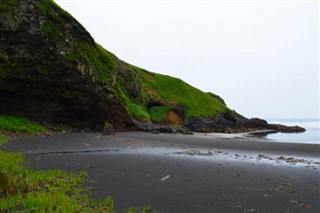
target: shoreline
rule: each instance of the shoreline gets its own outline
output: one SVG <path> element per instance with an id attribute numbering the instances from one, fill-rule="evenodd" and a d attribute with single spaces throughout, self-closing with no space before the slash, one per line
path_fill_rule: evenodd
<path id="1" fill-rule="evenodd" d="M 270 153 L 287 155 L 313 157 L 320 157 L 320 144 L 295 143 L 287 142 L 273 141 L 257 137 L 247 136 L 252 132 L 244 133 L 194 133 L 193 135 L 173 134 L 169 134 L 165 133 L 155 134 L 147 132 L 134 131 L 128 132 L 116 132 L 115 135 L 104 135 L 99 132 L 82 132 L 60 133 L 56 133 L 48 135 L 43 135 L 25 136 L 21 135 L 9 140 L 14 143 L 9 143 L 6 147 L 28 154 L 37 153 L 41 153 L 42 147 L 43 146 L 52 151 L 57 152 L 65 152 L 77 150 L 84 150 L 94 148 L 99 151 L 102 145 L 106 148 L 112 147 L 115 148 L 130 148 L 130 140 L 132 147 L 147 147 L 151 148 L 158 147 L 173 147 L 185 149 L 190 148 L 226 150 L 234 152 L 241 151 L 241 152 L 262 153 L 270 154 Z M 91 140 L 94 142 L 89 145 L 84 141 Z M 127 142 L 118 143 L 119 140 L 124 140 Z"/>
<path id="2" fill-rule="evenodd" d="M 257 212 L 320 212 L 320 172 L 319 145 L 278 143 L 264 142 L 253 138 L 245 139 L 223 139 L 204 134 L 187 135 L 169 134 L 154 134 L 142 132 L 121 132 L 114 135 L 105 136 L 100 133 L 63 133 L 50 136 L 41 136 L 19 137 L 10 141 L 6 146 L 6 151 L 22 151 L 30 162 L 31 167 L 37 169 L 61 169 L 69 171 L 87 170 L 88 175 L 86 185 L 95 199 L 105 198 L 109 195 L 114 197 L 117 209 L 121 212 L 129 206 L 140 207 L 150 203 L 157 211 L 178 212 L 242 212 L 253 209 Z"/>

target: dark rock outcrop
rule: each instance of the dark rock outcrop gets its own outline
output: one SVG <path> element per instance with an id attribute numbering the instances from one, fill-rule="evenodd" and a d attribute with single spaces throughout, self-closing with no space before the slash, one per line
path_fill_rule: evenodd
<path id="1" fill-rule="evenodd" d="M 142 131 L 150 132 L 157 131 L 157 129 L 155 125 L 156 124 L 154 124 L 151 122 L 140 122 L 134 119 L 132 121 L 132 126 L 136 129 Z"/>
<path id="2" fill-rule="evenodd" d="M 304 132 L 307 130 L 299 126 L 287 126 L 279 124 L 269 124 L 268 127 L 268 129 L 272 129 L 278 131 L 278 132 L 287 133 L 295 133 Z"/>
<path id="3" fill-rule="evenodd" d="M 0 114 L 4 114 L 25 116 L 37 121 L 50 124 L 63 124 L 76 128 L 101 130 L 108 134 L 112 134 L 114 130 L 133 129 L 152 132 L 177 133 L 190 134 L 190 130 L 198 132 L 237 132 L 255 129 L 274 129 L 285 132 L 303 132 L 303 128 L 278 125 L 270 125 L 262 119 L 248 119 L 229 109 L 221 97 L 212 93 L 204 93 L 179 79 L 150 72 L 122 61 L 99 45 L 94 40 L 81 24 L 76 21 L 72 16 L 58 6 L 51 0 L 34 0 L 12 1 L 8 0 L 0 2 Z M 149 110 L 157 106 L 162 106 L 168 110 L 169 116 L 163 115 L 160 107 L 154 116 L 160 116 L 161 121 L 152 123 L 152 116 Z"/>
<path id="4" fill-rule="evenodd" d="M 9 9 L 5 9 L 0 12 L 0 97 L 0 114 L 20 115 L 29 117 L 40 122 L 44 121 L 50 123 L 60 123 L 82 128 L 88 127 L 92 129 L 102 129 L 105 120 L 113 123 L 116 128 L 121 128 L 130 119 L 125 110 L 122 103 L 116 97 L 116 92 L 111 81 L 116 79 L 117 75 L 116 71 L 110 71 L 109 84 L 105 84 L 99 75 L 99 66 L 112 66 L 110 60 L 117 61 L 115 57 L 104 52 L 99 47 L 87 31 L 75 20 L 68 14 L 50 1 L 25 0 L 18 1 L 17 5 L 9 5 Z M 90 63 L 89 55 L 100 51 L 105 58 L 98 59 L 97 63 Z M 135 90 L 137 86 L 131 82 L 126 82 L 129 92 L 131 87 Z"/>
<path id="5" fill-rule="evenodd" d="M 185 122 L 185 126 L 190 130 L 196 132 L 210 132 L 219 131 L 220 129 L 214 121 L 213 119 L 205 117 L 197 117 L 199 118 L 192 117 L 194 118 L 190 118 Z"/>
<path id="6" fill-rule="evenodd" d="M 257 118 L 247 119 L 242 116 L 238 116 L 236 120 L 230 120 L 229 117 L 224 117 L 221 115 L 219 115 L 214 119 L 204 117 L 194 118 L 188 119 L 185 125 L 189 130 L 197 132 L 221 132 L 230 133 L 245 132 L 257 130 L 269 130 L 268 133 L 280 132 L 285 133 L 295 133 L 307 131 L 303 128 L 298 126 L 288 126 L 277 124 L 268 124 L 265 120 Z"/>
<path id="7" fill-rule="evenodd" d="M 193 134 L 192 131 L 191 129 L 191 132 L 188 128 L 181 126 L 163 125 L 161 125 L 155 124 L 151 122 L 140 122 L 135 120 L 134 119 L 133 124 L 136 129 L 136 130 L 154 133 L 174 133 L 189 134 Z"/>
<path id="8" fill-rule="evenodd" d="M 239 120 L 239 125 L 249 128 L 263 128 L 267 129 L 269 125 L 265 120 L 257 118 L 245 119 L 247 118 L 242 118 L 240 119 Z"/>

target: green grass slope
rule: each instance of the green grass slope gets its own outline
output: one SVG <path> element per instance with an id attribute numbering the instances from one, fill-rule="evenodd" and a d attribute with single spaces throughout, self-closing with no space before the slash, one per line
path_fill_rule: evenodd
<path id="1" fill-rule="evenodd" d="M 209 95 L 177 78 L 169 76 L 152 73 L 149 74 L 145 73 L 146 78 L 145 82 L 144 82 L 149 94 L 155 96 L 156 98 L 170 106 L 178 106 L 183 107 L 186 111 L 186 117 L 200 117 L 198 116 L 214 117 L 220 112 L 225 112 L 228 108 L 216 99 Z"/>
<path id="2" fill-rule="evenodd" d="M 83 43 L 78 43 L 75 48 L 71 48 L 66 53 L 66 58 L 70 60 L 78 60 L 79 58 L 83 61 L 90 67 L 94 66 L 93 72 L 94 70 L 101 81 L 108 86 L 112 85 L 116 92 L 116 98 L 122 102 L 129 115 L 141 121 L 148 121 L 152 117 L 147 107 L 148 102 L 155 101 L 161 102 L 169 108 L 178 106 L 184 108 L 186 117 L 197 117 L 202 116 L 214 118 L 218 113 L 222 113 L 228 111 L 227 107 L 215 98 L 209 95 L 177 78 L 145 71 L 140 68 L 126 64 L 125 72 L 131 73 L 129 76 L 125 76 L 122 72 L 115 74 L 115 70 L 123 66 L 122 62 L 114 55 L 106 50 L 101 46 L 97 44 L 94 46 Z M 141 96 L 137 98 L 129 94 L 123 87 L 126 84 L 130 84 L 130 78 L 134 78 L 134 76 L 139 76 L 134 79 L 141 89 L 140 90 Z M 42 4 L 41 7 L 49 8 L 48 4 Z M 47 1 L 56 7 L 56 5 L 51 1 Z M 62 14 L 66 14 L 66 12 L 61 12 Z M 42 11 L 46 11 L 44 8 Z"/>
<path id="3" fill-rule="evenodd" d="M 219 100 L 209 93 L 206 93 L 188 84 L 180 79 L 173 77 L 169 76 L 146 71 L 140 68 L 132 66 L 134 72 L 138 72 L 141 79 L 141 85 L 143 88 L 143 95 L 147 101 L 140 104 L 144 104 L 143 108 L 147 108 L 148 104 L 153 103 L 158 103 L 164 107 L 155 106 L 148 110 L 151 118 L 156 114 L 155 121 L 161 121 L 163 116 L 164 118 L 163 113 L 167 112 L 172 108 L 179 107 L 184 109 L 185 115 L 186 118 L 203 116 L 213 118 L 219 113 L 224 113 L 231 110 Z"/>
<path id="4" fill-rule="evenodd" d="M 24 103 L 30 103 L 30 106 L 21 107 L 13 100 L 9 99 L 5 101 L 11 104 L 21 114 L 27 114 L 31 117 L 39 112 L 51 110 L 49 114 L 57 121 L 63 124 L 75 123 L 69 120 L 76 119 L 89 125 L 96 123 L 101 125 L 106 121 L 112 123 L 124 123 L 133 118 L 140 121 L 166 122 L 168 114 L 174 112 L 184 119 L 199 116 L 214 118 L 218 114 L 230 111 L 215 95 L 205 93 L 181 80 L 170 76 L 153 73 L 129 64 L 121 60 L 98 44 L 94 40 L 81 24 L 51 0 L 33 1 L 34 9 L 30 10 L 25 1 L 6 0 L 0 3 L 1 17 L 6 30 L 5 36 L 9 38 L 16 35 L 22 41 L 14 45 L 5 43 L 11 49 L 22 49 L 25 54 L 16 58 L 12 58 L 10 51 L 0 52 L 0 60 L 7 62 L 0 65 L 0 89 L 6 93 L 17 94 L 18 97 L 25 98 Z M 16 16 L 25 21 L 24 24 L 32 28 L 39 28 L 38 34 L 31 34 L 21 25 L 11 21 L 11 13 Z M 34 22 L 20 14 L 14 14 L 17 7 L 21 10 L 33 14 Z M 8 104 L 2 107 L 2 112 L 9 114 L 14 114 Z M 42 47 L 35 57 L 33 51 L 33 42 Z M 25 88 L 24 82 L 26 77 L 33 87 Z M 46 90 L 47 85 L 55 85 L 56 89 Z M 30 38 L 29 43 L 24 43 L 23 38 Z M 12 78 L 17 82 L 12 86 Z M 26 97 L 32 97 L 32 103 Z M 46 97 L 55 97 L 50 100 Z M 40 118 L 45 121 L 46 117 Z M 47 99 L 47 103 L 42 102 Z"/>

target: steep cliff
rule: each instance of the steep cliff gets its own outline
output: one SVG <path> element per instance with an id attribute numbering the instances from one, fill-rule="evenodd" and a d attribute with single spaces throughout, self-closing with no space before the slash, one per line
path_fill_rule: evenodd
<path id="1" fill-rule="evenodd" d="M 230 128 L 239 130 L 248 128 L 250 121 L 227 107 L 220 97 L 211 93 L 205 93 L 187 84 L 179 79 L 150 72 L 122 61 L 95 42 L 89 33 L 73 17 L 50 0 L 2 0 L 0 6 L 0 114 L 20 115 L 25 116 L 41 122 L 65 124 L 79 128 L 102 129 L 112 123 L 114 128 L 119 130 L 128 128 L 149 129 L 156 124 L 185 126 L 194 131 L 229 131 Z"/>

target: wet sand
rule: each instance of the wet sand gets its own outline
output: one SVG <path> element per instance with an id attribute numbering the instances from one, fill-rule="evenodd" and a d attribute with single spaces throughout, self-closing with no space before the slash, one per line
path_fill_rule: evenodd
<path id="1" fill-rule="evenodd" d="M 58 168 L 70 171 L 85 170 L 89 173 L 86 185 L 91 188 L 92 196 L 97 199 L 112 195 L 115 200 L 116 207 L 121 211 L 129 206 L 139 207 L 151 203 L 157 211 L 174 212 L 297 212 L 320 212 L 320 145 L 280 143 L 269 142 L 261 139 L 245 137 L 240 135 L 210 134 L 181 135 L 163 134 L 154 134 L 139 132 L 125 132 L 110 136 L 104 136 L 99 133 L 70 133 L 47 136 L 20 137 L 13 140 L 6 146 L 6 150 L 24 152 L 30 161 L 30 167 L 44 169 Z"/>

